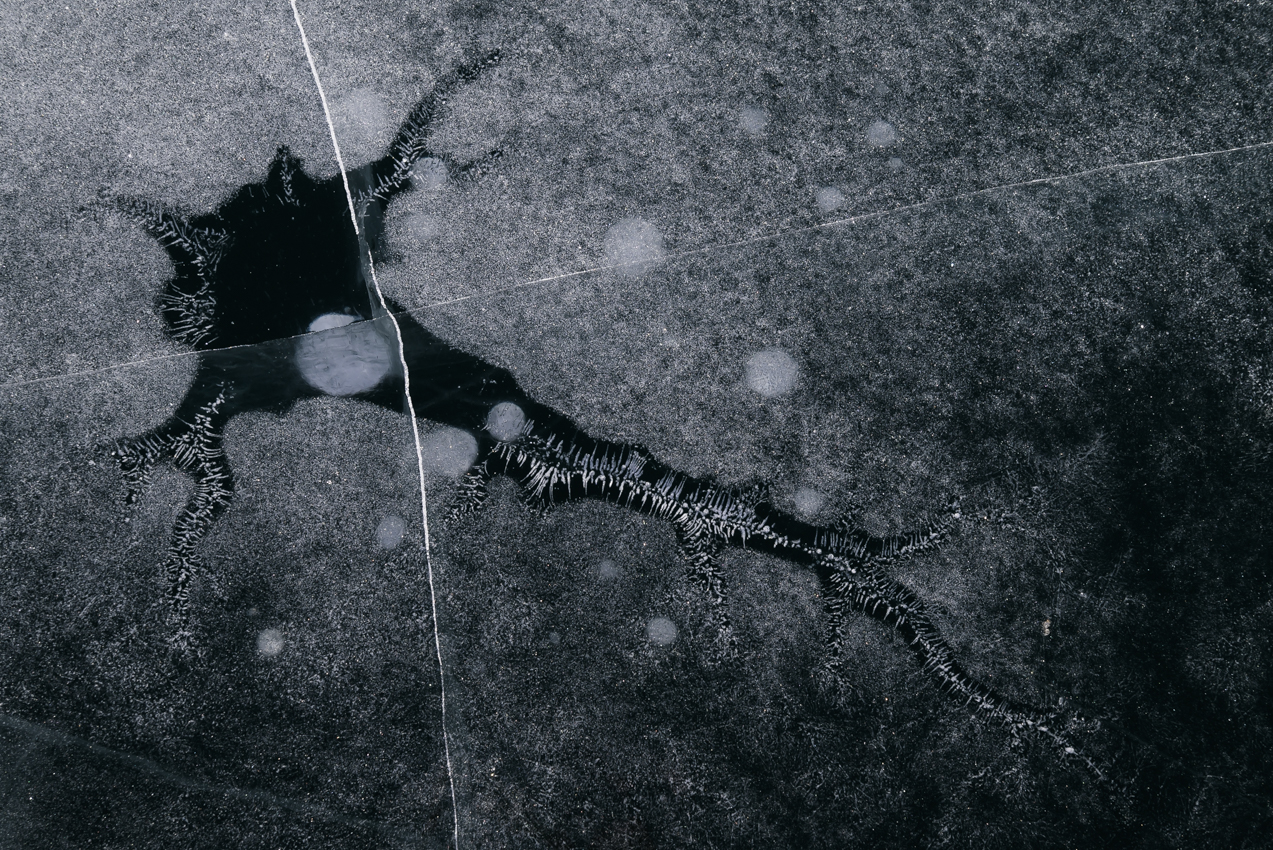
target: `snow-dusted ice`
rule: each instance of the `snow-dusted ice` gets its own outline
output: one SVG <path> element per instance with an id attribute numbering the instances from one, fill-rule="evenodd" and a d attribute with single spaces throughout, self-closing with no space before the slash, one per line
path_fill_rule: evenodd
<path id="1" fill-rule="evenodd" d="M 763 108 L 755 106 L 744 106 L 740 112 L 740 125 L 744 131 L 751 135 L 757 135 L 763 132 L 768 121 L 768 115 Z"/>
<path id="2" fill-rule="evenodd" d="M 434 190 L 442 187 L 448 179 L 448 170 L 446 164 L 440 159 L 433 157 L 428 157 L 417 161 L 411 170 L 412 185 L 418 189 L 427 190 Z"/>
<path id="3" fill-rule="evenodd" d="M 460 429 L 443 427 L 429 432 L 421 441 L 420 449 L 425 468 L 436 474 L 447 478 L 458 479 L 470 468 L 476 459 L 478 448 L 476 439 L 468 432 Z"/>
<path id="4" fill-rule="evenodd" d="M 256 644 L 258 653 L 266 657 L 274 657 L 281 653 L 284 647 L 285 643 L 282 633 L 276 629 L 270 628 L 260 632 L 257 638 Z"/>
<path id="5" fill-rule="evenodd" d="M 818 512 L 826 501 L 826 495 L 815 489 L 806 487 L 799 490 L 794 494 L 793 499 L 797 512 L 805 518 L 810 518 Z"/>

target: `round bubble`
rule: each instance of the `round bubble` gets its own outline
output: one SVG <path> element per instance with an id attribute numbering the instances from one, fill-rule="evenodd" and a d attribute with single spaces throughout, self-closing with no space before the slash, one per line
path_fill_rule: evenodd
<path id="1" fill-rule="evenodd" d="M 418 212 L 410 215 L 405 222 L 406 235 L 412 240 L 421 244 L 428 244 L 438 235 L 441 229 L 441 223 L 439 217 L 423 212 Z"/>
<path id="2" fill-rule="evenodd" d="M 662 259 L 666 255 L 662 235 L 654 225 L 639 218 L 624 218 L 610 228 L 604 239 L 604 250 L 607 265 L 616 266 L 619 274 L 634 275 L 645 270 L 652 264 Z"/>
<path id="3" fill-rule="evenodd" d="M 554 646 L 558 646 L 561 642 L 561 634 L 555 631 L 551 631 L 548 637 L 549 643 Z"/>
<path id="4" fill-rule="evenodd" d="M 411 171 L 412 186 L 425 190 L 434 190 L 440 188 L 446 184 L 448 177 L 447 165 L 440 159 L 433 157 L 427 157 L 416 162 Z"/>
<path id="5" fill-rule="evenodd" d="M 466 473 L 476 459 L 478 448 L 477 441 L 470 432 L 460 429 L 443 427 L 434 430 L 421 441 L 421 453 L 425 466 L 433 472 L 445 477 L 458 479 Z"/>
<path id="6" fill-rule="evenodd" d="M 811 488 L 802 488 L 795 493 L 793 499 L 797 511 L 802 515 L 808 517 L 817 513 L 825 502 L 826 496 L 819 491 Z"/>
<path id="7" fill-rule="evenodd" d="M 752 135 L 757 135 L 763 132 L 768 121 L 768 115 L 764 109 L 756 106 L 745 106 L 740 113 L 740 125 L 744 131 Z"/>
<path id="8" fill-rule="evenodd" d="M 390 515 L 383 518 L 379 523 L 376 530 L 377 542 L 383 549 L 393 549 L 399 545 L 405 532 L 405 521 L 400 516 Z"/>
<path id="9" fill-rule="evenodd" d="M 835 187 L 822 187 L 817 190 L 815 194 L 815 200 L 821 212 L 826 213 L 832 212 L 840 208 L 845 202 L 845 197 L 842 191 Z"/>
<path id="10" fill-rule="evenodd" d="M 313 387 L 333 396 L 346 396 L 371 390 L 389 373 L 395 361 L 393 342 L 376 322 L 362 322 L 352 315 L 332 313 L 320 316 L 311 323 L 308 333 L 296 339 L 294 360 L 304 379 Z"/>
<path id="11" fill-rule="evenodd" d="M 257 651 L 262 655 L 266 657 L 275 657 L 283 650 L 285 643 L 282 633 L 276 629 L 265 629 L 259 633 L 256 643 Z"/>
<path id="12" fill-rule="evenodd" d="M 358 89 L 337 101 L 332 107 L 332 118 L 337 136 L 342 142 L 342 146 L 354 150 L 379 144 L 388 141 L 391 130 L 391 118 L 386 101 L 381 95 L 371 89 Z"/>
<path id="13" fill-rule="evenodd" d="M 647 638 L 650 642 L 660 646 L 666 646 L 675 642 L 679 634 L 677 626 L 669 619 L 662 617 L 657 617 L 650 620 L 646 629 Z"/>
<path id="14" fill-rule="evenodd" d="M 894 171 L 901 170 L 904 166 L 903 160 L 897 157 L 891 157 L 887 162 L 887 166 Z"/>
<path id="15" fill-rule="evenodd" d="M 526 419 L 523 411 L 517 404 L 510 402 L 501 402 L 491 408 L 486 421 L 486 427 L 489 433 L 498 440 L 507 442 L 521 438 Z"/>
<path id="16" fill-rule="evenodd" d="M 876 147 L 884 147 L 896 143 L 898 136 L 894 126 L 882 120 L 877 120 L 869 125 L 866 132 L 866 139 L 869 144 Z"/>
<path id="17" fill-rule="evenodd" d="M 598 565 L 598 575 L 601 580 L 606 581 L 613 581 L 619 579 L 622 573 L 621 569 L 613 560 L 607 559 L 603 559 Z"/>
<path id="18" fill-rule="evenodd" d="M 766 349 L 755 353 L 748 360 L 745 371 L 745 379 L 749 388 L 761 395 L 768 398 L 776 397 L 790 392 L 795 385 L 799 372 L 798 364 L 790 355 L 779 349 Z"/>

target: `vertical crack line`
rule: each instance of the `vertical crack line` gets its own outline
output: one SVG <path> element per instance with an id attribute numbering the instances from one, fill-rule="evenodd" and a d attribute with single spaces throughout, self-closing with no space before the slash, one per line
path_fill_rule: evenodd
<path id="1" fill-rule="evenodd" d="M 404 390 L 411 426 L 416 458 L 424 538 L 425 565 L 430 597 L 434 642 L 439 672 L 442 738 L 452 805 L 454 847 L 459 850 L 458 808 L 447 724 L 447 706 L 445 676 L 438 624 L 438 613 L 431 558 L 431 546 L 423 455 L 417 417 L 411 395 L 409 370 L 400 326 L 393 312 L 389 310 L 375 274 L 374 261 L 361 230 L 329 106 L 299 12 L 296 0 L 289 0 L 311 72 L 319 95 L 344 188 L 352 223 L 361 249 L 366 251 L 372 286 L 380 307 L 391 323 L 394 331 L 404 382 Z"/>

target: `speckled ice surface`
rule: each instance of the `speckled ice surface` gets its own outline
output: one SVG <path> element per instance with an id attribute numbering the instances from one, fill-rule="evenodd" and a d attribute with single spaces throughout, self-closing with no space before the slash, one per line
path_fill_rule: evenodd
<path id="1" fill-rule="evenodd" d="M 580 501 L 542 513 L 498 478 L 483 512 L 448 521 L 473 437 L 420 420 L 435 594 L 428 586 L 414 438 L 404 414 L 343 397 L 391 370 L 385 340 L 364 328 L 301 346 L 333 394 L 231 420 L 224 441 L 238 493 L 199 549 L 203 570 L 192 591 L 199 652 L 179 659 L 168 652 L 161 564 L 190 481 L 163 465 L 134 507 L 102 446 L 156 426 L 181 402 L 195 367 L 189 350 L 164 336 L 154 300 L 173 269 L 154 238 L 97 199 L 127 194 L 200 215 L 264 173 L 284 143 L 317 178 L 337 174 L 327 124 L 288 3 L 6 3 L 0 23 L 0 847 L 444 847 L 521 847 L 1261 847 L 1273 827 L 1273 702 L 1268 478 L 1273 474 L 1273 7 L 1263 3 L 1041 4 L 497 4 L 299 3 L 347 163 L 378 158 L 413 104 L 455 65 L 498 47 L 502 64 L 451 98 L 434 134 L 435 150 L 462 161 L 499 148 L 504 156 L 477 181 L 447 180 L 437 161 L 417 167 L 417 189 L 390 206 L 379 285 L 434 334 L 513 373 L 527 392 L 601 438 L 640 444 L 671 466 L 734 486 L 767 483 L 777 508 L 826 525 L 850 513 L 872 534 L 896 533 L 959 497 L 967 515 L 944 548 L 895 564 L 970 672 L 1023 704 L 1077 706 L 1100 725 L 1087 742 L 1118 778 L 1103 786 L 1049 749 L 976 717 L 940 693 L 894 634 L 865 616 L 849 624 L 845 664 L 828 680 L 821 589 L 811 571 L 736 548 L 724 560 L 739 657 L 717 659 L 704 600 L 689 584 L 669 525 L 612 505 Z M 442 648 L 451 770 L 444 759 L 436 631 Z"/>

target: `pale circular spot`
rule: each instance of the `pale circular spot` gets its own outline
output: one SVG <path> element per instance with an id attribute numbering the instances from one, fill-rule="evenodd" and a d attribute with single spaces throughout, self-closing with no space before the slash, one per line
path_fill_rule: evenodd
<path id="1" fill-rule="evenodd" d="M 506 442 L 516 440 L 522 436 L 526 421 L 524 413 L 517 404 L 510 402 L 501 402 L 491 408 L 486 421 L 486 428 L 495 439 Z"/>
<path id="2" fill-rule="evenodd" d="M 446 184 L 448 177 L 448 168 L 443 160 L 433 157 L 427 157 L 416 162 L 411 170 L 411 177 L 413 185 L 417 188 L 425 190 L 437 190 Z"/>
<path id="3" fill-rule="evenodd" d="M 604 239 L 604 251 L 607 265 L 615 266 L 617 272 L 627 275 L 637 275 L 665 256 L 663 237 L 655 226 L 639 218 L 624 218 L 610 228 Z"/>
<path id="4" fill-rule="evenodd" d="M 891 169 L 895 171 L 901 170 L 904 166 L 904 161 L 897 157 L 891 157 L 887 162 L 887 166 Z"/>
<path id="5" fill-rule="evenodd" d="M 426 467 L 436 474 L 450 478 L 459 478 L 464 475 L 476 459 L 478 448 L 477 441 L 470 432 L 461 429 L 442 427 L 434 430 L 421 441 L 421 455 Z"/>
<path id="6" fill-rule="evenodd" d="M 332 106 L 332 119 L 337 137 L 341 140 L 341 147 L 354 151 L 382 145 L 388 141 L 392 130 L 390 113 L 385 99 L 375 91 L 368 89 L 359 89 L 338 100 Z"/>
<path id="7" fill-rule="evenodd" d="M 754 353 L 748 360 L 745 371 L 745 379 L 748 387 L 764 397 L 770 398 L 789 393 L 795 385 L 799 372 L 798 364 L 790 355 L 779 349 L 767 349 Z"/>
<path id="8" fill-rule="evenodd" d="M 428 244 L 441 232 L 441 223 L 439 217 L 426 213 L 418 212 L 409 216 L 404 224 L 408 238 L 418 243 Z"/>
<path id="9" fill-rule="evenodd" d="M 679 634 L 677 626 L 669 619 L 662 617 L 657 617 L 650 620 L 646 629 L 647 638 L 650 642 L 660 646 L 666 646 L 675 642 Z"/>
<path id="10" fill-rule="evenodd" d="M 358 321 L 358 317 L 352 315 L 340 313 L 328 313 L 318 317 L 311 322 L 307 329 L 307 333 L 316 333 L 339 327 L 343 327 Z"/>
<path id="11" fill-rule="evenodd" d="M 795 493 L 793 499 L 797 512 L 806 517 L 812 516 L 818 512 L 826 501 L 826 495 L 819 491 L 811 488 L 802 488 Z"/>
<path id="12" fill-rule="evenodd" d="M 612 560 L 608 559 L 603 559 L 598 565 L 597 569 L 599 578 L 603 581 L 613 581 L 619 579 L 622 574 L 621 568 Z"/>
<path id="13" fill-rule="evenodd" d="M 554 646 L 558 646 L 561 642 L 561 634 L 555 631 L 551 631 L 548 637 L 549 643 Z"/>
<path id="14" fill-rule="evenodd" d="M 265 629 L 259 633 L 256 643 L 257 651 L 262 655 L 266 657 L 275 657 L 283 650 L 285 643 L 282 633 L 276 629 Z"/>
<path id="15" fill-rule="evenodd" d="M 358 321 L 356 317 L 334 313 L 320 316 L 311 323 L 310 332 L 297 339 L 294 356 L 295 363 L 305 380 L 316 389 L 333 396 L 348 396 L 373 389 L 390 371 L 395 361 L 391 340 L 375 321 Z"/>
<path id="16" fill-rule="evenodd" d="M 898 138 L 896 130 L 891 124 L 882 120 L 877 120 L 870 124 L 866 131 L 866 139 L 869 144 L 876 147 L 884 147 L 895 143 Z"/>
<path id="17" fill-rule="evenodd" d="M 764 131 L 768 121 L 768 114 L 763 108 L 756 106 L 744 106 L 740 113 L 740 125 L 745 132 L 752 135 L 757 135 Z"/>
<path id="18" fill-rule="evenodd" d="M 842 191 L 835 187 L 822 187 L 817 190 L 815 194 L 815 199 L 821 213 L 830 213 L 840 208 L 845 202 L 845 197 Z"/>
<path id="19" fill-rule="evenodd" d="M 405 532 L 405 521 L 397 515 L 390 515 L 383 518 L 379 523 L 376 530 L 377 542 L 383 549 L 393 549 L 399 545 Z"/>

